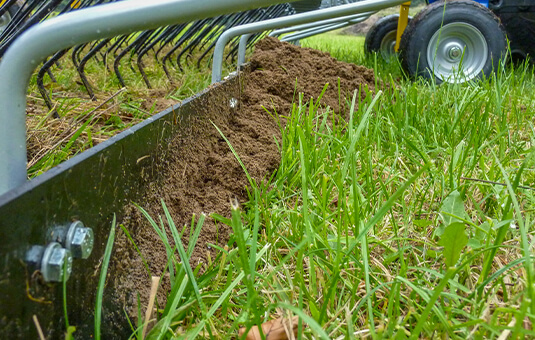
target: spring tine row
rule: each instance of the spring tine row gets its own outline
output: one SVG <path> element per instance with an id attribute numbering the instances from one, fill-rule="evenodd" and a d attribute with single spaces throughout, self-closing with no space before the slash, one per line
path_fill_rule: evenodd
<path id="1" fill-rule="evenodd" d="M 131 50 L 135 48 L 137 44 L 146 39 L 147 36 L 151 34 L 151 32 L 149 31 L 145 31 L 138 36 L 133 43 L 129 45 L 121 51 L 115 59 L 114 62 L 114 70 L 117 77 L 121 85 L 121 87 L 126 87 L 126 85 L 122 76 L 119 70 L 119 65 L 122 58 L 128 54 Z"/>
<path id="2" fill-rule="evenodd" d="M 8 30 L 9 26 L 5 30 L 11 33 L 6 40 L 2 41 L 2 45 L 0 45 L 0 54 L 1 56 L 14 40 L 16 38 L 23 32 L 30 27 L 39 22 L 49 15 L 54 8 L 61 4 L 62 0 L 53 0 L 41 4 L 36 10 L 34 14 L 26 20 L 24 21 L 26 15 L 20 14 L 21 12 L 25 14 L 30 12 L 27 9 L 23 11 L 19 10 L 15 16 L 10 24 L 14 25 L 11 31 Z"/>
<path id="3" fill-rule="evenodd" d="M 4 4 L 0 9 L 0 16 L 3 16 L 6 12 L 12 5 L 16 3 L 17 0 L 7 0 Z"/>
<path id="4" fill-rule="evenodd" d="M 92 87 L 85 74 L 84 68 L 89 59 L 96 55 L 97 52 L 103 48 L 109 43 L 110 39 L 105 39 L 100 41 L 96 46 L 92 48 L 88 54 L 81 60 L 79 65 L 77 69 L 79 75 L 88 93 L 90 98 L 94 101 L 96 101 L 96 98 L 92 89 Z"/>
<path id="5" fill-rule="evenodd" d="M 295 10 L 288 4 L 280 5 L 201 20 L 187 24 L 173 25 L 156 29 L 80 45 L 68 50 L 58 52 L 45 62 L 37 74 L 37 86 L 47 106 L 54 117 L 59 117 L 44 84 L 44 77 L 48 72 L 50 79 L 55 80 L 50 69 L 69 53 L 83 85 L 92 100 L 97 99 L 84 68 L 90 60 L 101 63 L 109 70 L 108 62 L 113 58 L 113 70 L 122 88 L 127 86 L 121 70 L 121 62 L 127 57 L 127 64 L 132 71 L 140 73 L 147 88 L 153 88 L 145 70 L 146 58 L 154 58 L 154 64 L 160 64 L 169 80 L 174 81 L 170 68 L 172 66 L 183 72 L 184 65 L 192 63 L 194 56 L 196 68 L 201 68 L 204 60 L 211 55 L 218 37 L 226 30 L 236 26 L 293 14 Z M 60 0 L 39 1 L 35 0 L 7 0 L 0 10 L 0 16 L 11 8 L 19 8 L 4 31 L 0 33 L 0 56 L 14 39 L 29 27 L 47 18 L 81 8 L 119 0 L 74 0 L 67 2 Z M 235 39 L 229 43 L 227 59 L 236 60 L 239 39 Z M 266 34 L 255 34 L 249 39 L 248 48 Z M 339 3 L 348 0 L 330 0 Z"/>

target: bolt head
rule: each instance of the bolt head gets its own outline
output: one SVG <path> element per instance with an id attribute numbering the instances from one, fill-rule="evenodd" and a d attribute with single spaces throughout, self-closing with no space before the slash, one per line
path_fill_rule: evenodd
<path id="1" fill-rule="evenodd" d="M 70 244 L 70 250 L 74 258 L 86 259 L 91 255 L 94 244 L 94 235 L 92 229 L 88 228 L 78 228 L 74 233 L 72 240 Z"/>
<path id="2" fill-rule="evenodd" d="M 53 242 L 47 246 L 43 255 L 41 266 L 41 271 L 46 282 L 61 282 L 65 279 L 68 280 L 72 271 L 72 256 L 70 251 L 61 247 L 60 243 Z"/>
<path id="3" fill-rule="evenodd" d="M 459 47 L 455 46 L 456 47 L 452 47 L 449 51 L 449 54 L 452 59 L 457 59 L 462 56 L 462 51 Z"/>
<path id="4" fill-rule="evenodd" d="M 90 255 L 93 249 L 94 243 L 94 234 L 91 228 L 84 227 L 83 222 L 77 221 L 71 224 L 67 233 L 65 245 L 67 249 L 71 251 L 73 258 L 87 259 Z"/>

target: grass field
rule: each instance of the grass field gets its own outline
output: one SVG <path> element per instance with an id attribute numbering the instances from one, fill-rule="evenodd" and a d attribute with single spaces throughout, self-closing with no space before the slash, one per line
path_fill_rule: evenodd
<path id="1" fill-rule="evenodd" d="M 187 263 L 191 249 L 182 248 L 178 231 L 169 216 L 162 217 L 171 226 L 177 247 L 170 260 L 173 288 L 164 310 L 160 310 L 158 322 L 147 337 L 153 339 L 204 337 L 226 339 L 235 337 L 239 327 L 251 327 L 276 318 L 298 316 L 298 338 L 347 339 L 367 338 L 390 339 L 446 338 L 479 339 L 531 338 L 535 336 L 532 324 L 535 311 L 533 242 L 535 162 L 533 158 L 535 87 L 533 67 L 524 65 L 500 69 L 492 79 L 461 85 L 437 85 L 405 79 L 396 63 L 387 64 L 361 53 L 363 38 L 328 34 L 305 40 L 302 45 L 328 51 L 336 58 L 375 68 L 378 80 L 392 84 L 381 91 L 368 94 L 363 104 L 350 113 L 350 119 L 337 125 L 327 124 L 328 117 L 340 114 L 323 109 L 320 102 L 300 100 L 282 128 L 283 136 L 279 142 L 282 159 L 279 169 L 269 181 L 260 184 L 250 180 L 250 201 L 245 207 L 233 206 L 232 219 L 215 216 L 220 222 L 233 226 L 234 236 L 201 276 Z M 137 325 L 133 324 L 133 338 L 142 338 L 143 324 L 141 316 Z M 202 230 L 203 217 L 192 222 L 197 236 Z M 127 99 L 119 107 L 141 105 Z M 199 82 L 188 91 L 195 92 L 205 84 Z M 130 99 L 135 96 L 135 88 L 129 92 Z M 82 104 L 74 101 L 72 111 Z"/>

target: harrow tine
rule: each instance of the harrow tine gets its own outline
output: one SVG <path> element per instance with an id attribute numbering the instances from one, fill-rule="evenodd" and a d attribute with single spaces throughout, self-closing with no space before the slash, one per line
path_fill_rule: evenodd
<path id="1" fill-rule="evenodd" d="M 84 69 L 86 64 L 92 57 L 96 55 L 96 53 L 107 45 L 110 39 L 104 39 L 93 48 L 89 52 L 81 61 L 77 69 L 78 73 L 87 92 L 88 92 L 89 96 L 93 101 L 97 100 L 90 83 L 85 74 Z"/>
<path id="2" fill-rule="evenodd" d="M 7 0 L 0 8 L 0 16 L 3 16 L 13 4 L 15 4 L 17 0 Z"/>
<path id="3" fill-rule="evenodd" d="M 36 80 L 39 91 L 45 102 L 49 110 L 52 111 L 52 117 L 56 118 L 60 117 L 53 104 L 51 98 L 50 98 L 46 89 L 44 86 L 43 80 L 44 76 L 51 67 L 55 63 L 69 51 L 67 50 L 62 50 L 53 55 L 51 58 L 46 61 L 39 71 L 37 75 L 37 79 Z"/>
<path id="4" fill-rule="evenodd" d="M 50 68 L 49 68 L 47 69 L 46 70 L 46 71 L 50 78 L 53 83 L 57 83 L 57 80 L 53 74 Z"/>
<path id="5" fill-rule="evenodd" d="M 0 47 L 0 55 L 3 55 L 5 51 L 11 44 L 14 40 L 17 37 L 24 31 L 42 20 L 51 13 L 54 8 L 61 4 L 62 0 L 53 0 L 44 4 L 27 20 L 22 23 L 22 25 L 17 25 L 15 30 L 12 35 L 8 36 L 10 37 L 1 43 L 3 44 Z M 15 17 L 19 15 L 20 10 L 18 11 Z M 19 20 L 22 21 L 23 17 L 21 16 Z M 14 23 L 15 19 L 11 22 Z"/>
<path id="6" fill-rule="evenodd" d="M 128 66 L 130 67 L 131 71 L 135 73 L 137 71 L 136 70 L 133 63 L 133 59 L 136 54 L 142 49 L 145 44 L 155 32 L 154 30 L 149 30 L 151 31 L 145 31 L 144 34 L 145 32 L 144 38 L 140 40 L 136 43 L 131 51 L 131 52 L 128 59 Z"/>
<path id="7" fill-rule="evenodd" d="M 184 43 L 193 36 L 195 32 L 207 22 L 207 18 L 193 23 L 192 26 L 187 29 L 179 38 L 177 42 L 169 52 L 163 57 L 162 62 L 162 66 L 166 75 L 171 82 L 172 78 L 166 65 L 166 62 L 173 53 L 181 47 L 183 43 Z"/>
<path id="8" fill-rule="evenodd" d="M 87 46 L 87 44 L 81 44 L 83 45 L 79 45 L 73 48 L 71 54 L 71 59 L 75 67 L 78 68 L 80 60 L 80 56 L 79 55 L 85 46 Z"/>
<path id="9" fill-rule="evenodd" d="M 128 54 L 131 50 L 135 48 L 138 43 L 146 38 L 146 36 L 151 34 L 151 31 L 146 31 L 140 34 L 134 42 L 130 44 L 118 54 L 114 61 L 114 71 L 121 85 L 121 88 L 126 86 L 126 85 L 122 76 L 119 69 L 120 62 L 122 58 Z"/>
<path id="10" fill-rule="evenodd" d="M 205 25 L 205 26 L 186 46 L 178 55 L 176 59 L 177 65 L 183 73 L 183 69 L 181 65 L 181 57 L 187 53 L 191 56 L 191 53 L 203 40 L 206 37 L 210 34 L 219 21 L 221 21 L 221 17 L 215 18 L 213 22 L 209 25 Z"/>
<path id="11" fill-rule="evenodd" d="M 130 42 L 134 37 L 134 35 L 125 35 L 123 41 L 122 39 L 118 45 L 114 48 L 112 53 L 113 59 L 117 58 L 119 51 L 122 47 L 123 45 L 125 46 L 127 46 L 131 43 Z"/>
<path id="12" fill-rule="evenodd" d="M 222 23 L 215 29 L 211 31 L 209 35 L 201 42 L 201 44 L 198 49 L 201 50 L 205 49 L 205 46 L 218 36 L 224 28 L 232 18 L 232 16 L 222 16 L 221 18 Z"/>
<path id="13" fill-rule="evenodd" d="M 106 57 L 111 51 L 112 53 L 113 56 L 114 54 L 114 50 L 115 52 L 117 48 L 120 48 L 120 45 L 124 43 L 127 39 L 130 36 L 126 35 L 122 35 L 124 36 L 117 37 L 113 43 L 111 45 L 106 51 L 105 53 Z"/>
<path id="14" fill-rule="evenodd" d="M 158 44 L 161 46 L 161 45 L 165 44 L 171 34 L 173 34 L 176 28 L 176 26 L 167 26 L 162 31 L 149 45 L 149 46 L 144 49 L 140 52 L 143 55 L 147 54 L 149 50 L 153 49 L 154 54 L 154 58 L 158 64 L 160 62 L 158 58 L 157 59 L 157 54 L 160 50 L 160 48 L 156 49 Z"/>
<path id="15" fill-rule="evenodd" d="M 224 26 L 220 32 L 218 32 L 217 36 L 212 40 L 210 45 L 200 57 L 197 63 L 197 67 L 200 68 L 200 64 L 203 58 L 210 53 L 215 46 L 215 41 L 216 43 L 218 37 L 226 30 L 232 27 L 241 25 L 261 17 L 263 12 L 263 9 L 256 9 L 254 10 L 240 13 L 228 24 Z"/>
<path id="16" fill-rule="evenodd" d="M 144 70 L 144 65 L 142 59 L 144 55 L 148 53 L 148 51 L 152 49 L 155 45 L 161 41 L 161 37 L 164 36 L 169 29 L 171 27 L 161 28 L 158 32 L 157 31 L 154 35 L 154 39 L 148 43 L 146 45 L 138 54 L 137 61 L 138 68 L 146 85 L 150 89 L 152 88 L 147 76 Z"/>
<path id="17" fill-rule="evenodd" d="M 266 19 L 270 17 L 266 14 L 268 14 L 268 10 L 264 9 L 259 9 L 255 17 L 247 17 L 246 20 L 235 25 L 236 26 L 243 25 L 252 22 L 261 21 Z M 226 59 L 228 60 L 230 56 L 232 62 L 234 61 L 234 57 L 233 56 L 234 52 L 232 51 L 237 51 L 239 40 L 239 38 L 234 38 L 229 44 L 230 48 L 229 46 L 230 52 L 227 54 Z M 213 47 L 215 47 L 216 41 L 213 42 Z"/>
<path id="18" fill-rule="evenodd" d="M 44 100 L 47 107 L 52 113 L 52 117 L 56 118 L 60 117 L 44 85 L 44 75 L 48 74 L 53 82 L 57 82 L 56 81 L 51 71 L 51 67 L 55 65 L 59 68 L 61 68 L 59 61 L 69 50 L 62 50 L 53 55 L 50 59 L 47 60 L 37 74 L 36 82 L 40 93 Z M 60 15 L 69 11 L 90 6 L 95 1 L 91 0 L 82 1 L 77 7 L 72 6 L 76 0 L 66 4 L 59 13 Z M 73 54 L 73 63 L 77 66 L 77 70 L 80 74 L 80 65 L 78 53 L 82 51 L 82 46 L 78 46 Z M 85 62 L 81 68 L 82 75 L 80 75 L 83 84 L 91 98 L 91 88 L 88 89 L 89 82 L 83 73 L 85 64 Z M 103 2 L 102 0 L 100 1 L 96 1 L 95 4 L 99 4 Z"/>
<path id="19" fill-rule="evenodd" d="M 197 66 L 200 70 L 200 64 L 202 60 L 205 56 L 209 54 L 215 45 L 214 41 L 218 39 L 215 39 L 225 30 L 231 27 L 238 25 L 242 23 L 246 20 L 248 12 L 243 12 L 231 17 L 230 17 L 224 25 L 222 25 L 221 29 L 208 40 L 207 41 L 211 41 L 210 45 L 205 50 L 198 59 Z M 254 10 L 250 12 L 253 14 L 259 10 Z"/>
<path id="20" fill-rule="evenodd" d="M 173 26 L 169 32 L 164 39 L 164 41 L 155 53 L 155 57 L 157 61 L 161 63 L 161 60 L 159 60 L 159 54 L 163 49 L 166 46 L 172 42 L 183 30 L 187 28 L 188 25 L 184 24 L 180 24 L 182 25 Z"/>
<path id="21" fill-rule="evenodd" d="M 22 7 L 20 7 L 12 17 L 11 21 L 2 32 L 0 35 L 0 41 L 4 42 L 9 40 L 12 35 L 18 30 L 19 26 L 23 22 L 24 18 L 28 17 L 33 10 L 34 10 L 37 5 L 36 1 L 28 3 L 27 1 Z"/>
<path id="22" fill-rule="evenodd" d="M 137 53 L 137 57 L 136 62 L 138 69 L 148 89 L 153 89 L 144 70 L 144 65 L 142 61 L 143 55 L 147 53 L 152 48 L 153 44 L 158 42 L 158 38 L 164 30 L 165 28 L 162 27 L 154 31 L 152 35 L 145 40 L 134 53 Z"/>

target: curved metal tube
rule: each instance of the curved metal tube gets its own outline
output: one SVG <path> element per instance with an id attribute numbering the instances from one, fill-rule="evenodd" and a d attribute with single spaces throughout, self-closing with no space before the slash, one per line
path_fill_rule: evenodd
<path id="1" fill-rule="evenodd" d="M 319 34 L 342 28 L 359 23 L 367 19 L 370 16 L 366 16 L 362 16 L 349 21 L 333 24 L 321 26 L 314 28 L 309 29 L 298 32 L 285 36 L 279 40 L 286 42 L 291 42 L 295 41 Z"/>
<path id="2" fill-rule="evenodd" d="M 367 19 L 368 17 L 377 12 L 371 11 L 373 12 L 368 12 L 321 21 L 275 30 L 268 34 L 268 36 L 276 37 L 289 32 L 301 31 L 285 37 L 280 41 L 293 41 L 305 38 L 314 35 L 326 32 L 358 23 Z M 237 64 L 239 69 L 241 65 L 245 64 L 245 58 L 248 41 L 253 34 L 249 33 L 241 36 L 239 44 Z"/>
<path id="3" fill-rule="evenodd" d="M 252 35 L 253 37 L 253 33 L 248 33 L 241 36 L 239 43 L 237 60 L 238 68 L 245 63 L 245 58 L 247 47 L 248 40 L 249 40 Z"/>
<path id="4" fill-rule="evenodd" d="M 252 23 L 232 28 L 224 32 L 217 41 L 214 52 L 212 72 L 212 84 L 221 81 L 222 75 L 222 65 L 224 57 L 224 49 L 226 44 L 234 37 L 250 33 L 254 33 L 291 26 L 297 25 L 339 17 L 378 10 L 398 5 L 406 1 L 404 0 L 366 0 L 359 2 L 325 9 L 317 10 L 295 15 Z"/>
<path id="5" fill-rule="evenodd" d="M 364 16 L 370 16 L 375 13 L 375 10 L 370 12 L 361 13 L 354 15 L 352 15 L 341 17 L 320 21 L 286 28 L 275 30 L 269 33 L 268 36 L 277 37 L 280 35 L 287 33 L 304 30 L 304 29 L 315 28 L 319 26 L 336 23 L 345 22 L 356 19 L 360 19 Z"/>
<path id="6" fill-rule="evenodd" d="M 26 93 L 30 78 L 35 68 L 48 56 L 60 50 L 98 39 L 104 39 L 141 30 L 153 29 L 162 26 L 182 23 L 239 11 L 282 3 L 289 0 L 227 0 L 223 1 L 203 0 L 130 0 L 101 5 L 67 13 L 34 26 L 19 37 L 6 52 L 0 64 L 0 160 L 0 195 L 24 183 L 27 179 L 26 168 L 26 127 L 25 123 Z"/>

